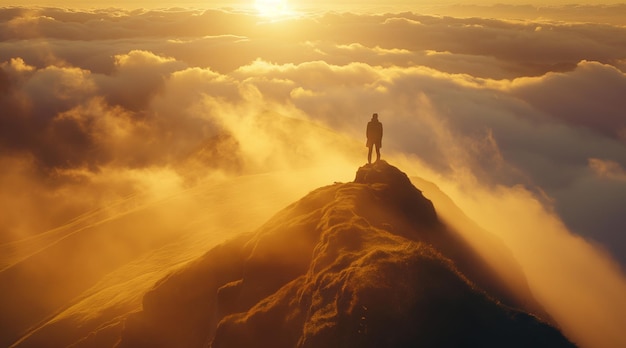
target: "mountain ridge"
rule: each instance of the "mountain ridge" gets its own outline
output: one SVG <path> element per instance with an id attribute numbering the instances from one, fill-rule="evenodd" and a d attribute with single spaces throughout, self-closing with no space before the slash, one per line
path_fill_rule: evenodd
<path id="1" fill-rule="evenodd" d="M 570 347 L 574 346 L 553 326 L 524 310 L 524 303 L 504 285 L 493 270 L 463 240 L 440 221 L 434 207 L 399 169 L 381 161 L 359 168 L 353 183 L 338 183 L 315 190 L 278 213 L 255 232 L 241 235 L 212 249 L 197 261 L 163 279 L 143 297 L 143 310 L 127 317 L 118 347 L 197 347 L 209 345 L 213 347 L 339 347 L 422 346 L 443 347 L 475 345 L 486 347 Z M 76 346 L 92 346 L 98 334 Z"/>

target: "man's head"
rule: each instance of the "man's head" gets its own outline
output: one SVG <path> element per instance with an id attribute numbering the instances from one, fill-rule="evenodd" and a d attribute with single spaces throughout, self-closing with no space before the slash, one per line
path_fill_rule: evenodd
<path id="1" fill-rule="evenodd" d="M 378 120 L 378 113 L 374 113 L 372 116 L 373 121 L 374 120 Z"/>

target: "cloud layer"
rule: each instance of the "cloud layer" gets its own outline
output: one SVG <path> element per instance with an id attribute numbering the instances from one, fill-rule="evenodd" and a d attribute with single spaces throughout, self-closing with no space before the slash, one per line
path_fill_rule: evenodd
<path id="1" fill-rule="evenodd" d="M 540 202 L 545 213 L 563 221 L 568 229 L 606 249 L 622 266 L 626 265 L 626 207 L 626 119 L 626 29 L 609 18 L 601 23 L 546 20 L 503 20 L 422 15 L 414 13 L 378 14 L 330 13 L 306 14 L 272 23 L 241 11 L 159 10 L 146 11 L 1 8 L 0 15 L 0 181 L 3 188 L 0 197 L 0 242 L 14 241 L 60 225 L 75 216 L 139 191 L 166 192 L 192 186 L 208 177 L 313 168 L 334 168 L 330 175 L 364 162 L 364 127 L 372 112 L 378 112 L 385 127 L 383 157 L 417 169 L 413 173 L 450 186 L 455 200 L 471 202 L 472 192 L 525 189 L 529 200 Z M 557 12 L 565 19 L 581 9 L 563 7 Z M 615 6 L 610 13 L 625 13 L 624 6 Z"/>
<path id="2" fill-rule="evenodd" d="M 386 120 L 387 151 L 415 155 L 446 175 L 470 172 L 478 181 L 495 184 L 536 186 L 554 200 L 556 209 L 573 229 L 610 246 L 625 244 L 617 234 L 625 225 L 615 204 L 626 190 L 619 173 L 626 166 L 626 122 L 623 117 L 626 80 L 623 70 L 626 52 L 624 27 L 604 24 L 439 17 L 414 14 L 357 15 L 348 13 L 311 14 L 278 22 L 264 22 L 248 13 L 211 10 L 124 11 L 117 10 L 69 11 L 60 9 L 3 8 L 0 17 L 0 143 L 4 162 L 29 163 L 31 175 L 40 177 L 47 186 L 84 178 L 85 173 L 96 173 L 103 168 L 197 167 L 203 161 L 210 167 L 239 172 L 254 158 L 257 145 L 262 159 L 268 152 L 300 151 L 306 157 L 315 156 L 315 145 L 304 143 L 308 154 L 302 149 L 284 150 L 281 145 L 295 143 L 286 133 L 279 145 L 263 140 L 262 131 L 269 133 L 289 127 L 279 115 L 316 124 L 360 142 L 362 124 L 373 110 Z M 18 167 L 5 172 L 6 177 L 27 169 Z M 591 227 L 608 220 L 601 232 Z"/>

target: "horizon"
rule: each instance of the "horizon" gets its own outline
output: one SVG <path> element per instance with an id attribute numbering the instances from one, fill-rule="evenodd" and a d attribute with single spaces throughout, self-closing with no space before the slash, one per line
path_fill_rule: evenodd
<path id="1" fill-rule="evenodd" d="M 87 10 L 92 9 L 106 9 L 116 8 L 128 10 L 151 9 L 170 9 L 174 8 L 185 9 L 231 9 L 257 12 L 259 6 L 283 6 L 297 12 L 318 11 L 341 11 L 361 13 L 374 13 L 384 11 L 398 12 L 403 11 L 414 11 L 429 14 L 434 14 L 438 11 L 445 13 L 447 8 L 464 6 L 488 8 L 493 7 L 523 7 L 530 6 L 539 9 L 556 9 L 566 7 L 578 7 L 582 6 L 601 7 L 611 7 L 624 5 L 624 1 L 584 1 L 574 2 L 566 0 L 536 1 L 510 1 L 505 3 L 493 0 L 473 1 L 468 0 L 452 1 L 422 1 L 418 3 L 411 0 L 396 0 L 382 4 L 378 1 L 365 2 L 353 1 L 318 1 L 314 5 L 304 1 L 290 0 L 240 0 L 234 1 L 188 0 L 184 1 L 162 0 L 156 1 L 138 0 L 132 1 L 110 0 L 96 0 L 87 2 L 80 0 L 70 0 L 58 1 L 42 0 L 32 1 L 26 4 L 21 0 L 0 0 L 0 6 L 9 7 L 46 7 Z"/>

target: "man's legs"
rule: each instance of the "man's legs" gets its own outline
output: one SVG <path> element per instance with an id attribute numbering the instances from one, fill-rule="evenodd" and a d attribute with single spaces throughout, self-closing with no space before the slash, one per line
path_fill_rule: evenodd
<path id="1" fill-rule="evenodd" d="M 376 158 L 377 163 L 380 159 L 380 144 L 376 143 L 378 144 L 375 144 L 376 150 L 377 160 Z M 371 147 L 370 149 L 370 155 L 371 153 Z"/>
<path id="2" fill-rule="evenodd" d="M 373 144 L 370 144 L 368 147 L 368 163 L 371 163 L 372 149 Z"/>

